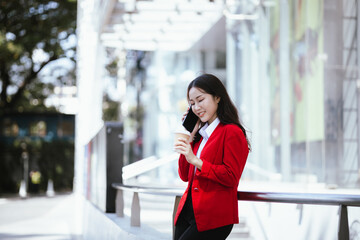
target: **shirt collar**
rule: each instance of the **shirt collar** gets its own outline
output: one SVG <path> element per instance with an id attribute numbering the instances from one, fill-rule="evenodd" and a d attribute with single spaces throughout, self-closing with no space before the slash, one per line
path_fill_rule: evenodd
<path id="1" fill-rule="evenodd" d="M 211 135 L 220 122 L 220 121 L 217 117 L 210 125 L 207 123 L 199 130 L 199 134 L 204 138 L 202 139 L 209 139 Z"/>

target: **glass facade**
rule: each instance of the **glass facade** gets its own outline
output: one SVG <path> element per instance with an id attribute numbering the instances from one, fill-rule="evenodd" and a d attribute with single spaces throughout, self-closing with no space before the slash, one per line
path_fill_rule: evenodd
<path id="1" fill-rule="evenodd" d="M 228 63 L 237 66 L 229 73 L 233 95 L 245 124 L 250 130 L 253 148 L 246 174 L 251 179 L 279 178 L 283 181 L 311 183 L 324 183 L 330 187 L 359 187 L 359 112 L 358 47 L 359 41 L 357 37 L 358 27 L 358 5 L 356 0 L 344 1 L 299 1 L 278 1 L 272 6 L 258 9 L 258 19 L 251 21 L 228 20 L 228 46 L 227 53 L 233 52 Z"/>

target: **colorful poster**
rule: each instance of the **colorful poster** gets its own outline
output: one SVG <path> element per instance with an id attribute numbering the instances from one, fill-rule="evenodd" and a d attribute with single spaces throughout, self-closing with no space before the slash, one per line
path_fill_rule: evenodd
<path id="1" fill-rule="evenodd" d="M 281 67 L 279 59 L 280 43 L 279 35 L 280 21 L 280 4 L 273 8 L 271 15 L 271 43 L 270 70 L 271 88 L 272 142 L 279 145 L 280 139 L 281 124 L 290 124 L 290 131 L 292 142 L 296 143 L 308 141 L 316 141 L 324 138 L 324 65 L 322 57 L 323 55 L 323 1 L 297 0 L 295 1 L 289 1 L 289 54 L 290 70 L 289 79 L 291 88 L 289 89 L 291 106 L 289 119 L 289 123 L 281 123 L 280 116 L 280 75 Z"/>
<path id="2" fill-rule="evenodd" d="M 296 1 L 291 1 L 291 11 L 290 20 L 292 24 L 290 33 L 291 37 L 291 51 L 290 61 L 292 66 L 290 79 L 292 79 L 292 136 L 293 142 L 316 141 L 324 138 L 324 88 L 323 84 L 324 72 L 324 64 L 321 56 L 323 56 L 323 1 L 298 0 Z"/>

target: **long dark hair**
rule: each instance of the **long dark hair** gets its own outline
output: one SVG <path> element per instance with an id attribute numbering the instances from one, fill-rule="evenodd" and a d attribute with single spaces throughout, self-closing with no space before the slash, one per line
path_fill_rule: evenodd
<path id="1" fill-rule="evenodd" d="M 241 129 L 244 134 L 246 138 L 249 149 L 250 151 L 251 147 L 250 142 L 249 142 L 246 131 L 240 121 L 239 116 L 237 109 L 231 100 L 223 83 L 215 76 L 211 74 L 203 74 L 195 78 L 188 86 L 187 93 L 187 97 L 189 100 L 189 93 L 190 89 L 194 87 L 198 88 L 215 97 L 219 97 L 220 101 L 218 104 L 217 112 L 217 116 L 222 124 L 235 124 Z"/>

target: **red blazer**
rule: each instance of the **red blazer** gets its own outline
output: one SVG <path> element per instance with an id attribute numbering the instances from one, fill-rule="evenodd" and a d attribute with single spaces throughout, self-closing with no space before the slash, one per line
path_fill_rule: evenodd
<path id="1" fill-rule="evenodd" d="M 247 141 L 242 131 L 238 126 L 231 124 L 226 125 L 219 123 L 207 142 L 201 153 L 200 158 L 203 162 L 202 170 L 197 169 L 194 176 L 194 166 L 188 163 L 184 155 L 180 155 L 179 162 L 179 175 L 182 180 L 189 183 L 187 188 L 180 201 L 175 218 L 175 224 L 184 205 L 187 197 L 191 181 L 193 182 L 191 191 L 195 220 L 197 225 L 198 231 L 204 231 L 239 222 L 237 192 L 238 184 L 246 162 L 249 151 Z M 193 153 L 196 153 L 202 140 L 192 145 Z"/>

